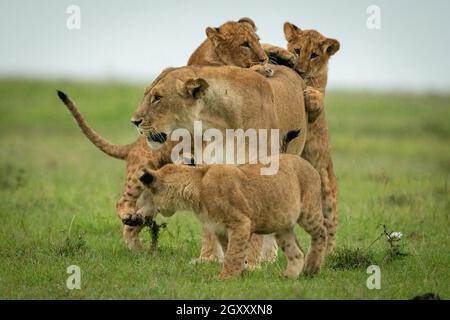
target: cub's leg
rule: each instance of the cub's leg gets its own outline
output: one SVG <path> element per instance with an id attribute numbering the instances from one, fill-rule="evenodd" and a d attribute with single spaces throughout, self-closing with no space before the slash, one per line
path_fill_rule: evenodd
<path id="1" fill-rule="evenodd" d="M 298 222 L 311 237 L 311 244 L 306 258 L 306 262 L 304 272 L 308 274 L 313 274 L 319 271 L 325 257 L 327 242 L 327 231 L 324 225 L 324 220 L 321 208 L 320 193 L 310 193 L 308 198 L 303 200 L 304 202 L 301 217 Z"/>
<path id="2" fill-rule="evenodd" d="M 136 251 L 140 251 L 144 248 L 143 247 L 139 238 L 139 234 L 143 227 L 143 225 L 137 226 L 133 226 L 123 225 L 123 238 L 129 249 Z"/>
<path id="3" fill-rule="evenodd" d="M 327 169 L 322 169 L 320 173 L 321 178 L 322 192 L 322 209 L 324 220 L 324 224 L 327 230 L 327 254 L 331 253 L 335 250 L 336 244 L 337 213 L 336 210 L 336 192 L 333 191 Z"/>
<path id="4" fill-rule="evenodd" d="M 287 67 L 294 68 L 296 64 L 296 58 L 294 54 L 283 48 L 275 46 L 268 44 L 262 44 L 262 46 L 265 52 L 269 58 L 270 63 L 287 66 Z"/>
<path id="5" fill-rule="evenodd" d="M 116 205 L 117 212 L 120 218 L 125 225 L 134 226 L 140 225 L 144 223 L 144 219 L 141 214 L 136 214 L 137 208 L 136 202 L 144 191 L 144 187 L 140 181 L 138 180 L 142 174 L 140 175 L 138 174 L 142 172 L 137 168 L 141 168 L 137 165 L 135 170 L 129 170 L 129 174 L 127 176 L 127 180 L 125 185 L 125 189 L 121 197 Z"/>
<path id="6" fill-rule="evenodd" d="M 287 267 L 284 274 L 286 277 L 295 278 L 299 275 L 303 268 L 304 264 L 304 253 L 300 247 L 296 238 L 293 228 L 282 232 L 277 232 L 275 237 L 279 246 L 287 257 Z"/>
<path id="7" fill-rule="evenodd" d="M 227 226 L 227 236 L 228 240 L 227 247 L 225 254 L 223 267 L 219 277 L 221 279 L 226 279 L 238 276 L 243 272 L 245 265 L 245 259 L 247 255 L 248 247 L 251 234 L 250 220 L 248 218 L 236 221 L 232 224 Z"/>

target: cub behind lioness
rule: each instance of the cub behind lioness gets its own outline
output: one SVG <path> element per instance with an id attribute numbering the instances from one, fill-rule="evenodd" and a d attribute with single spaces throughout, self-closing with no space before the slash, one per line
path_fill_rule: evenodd
<path id="1" fill-rule="evenodd" d="M 252 234 L 266 234 L 275 233 L 276 240 L 289 261 L 284 276 L 297 277 L 302 270 L 309 274 L 318 272 L 322 264 L 326 250 L 327 234 L 323 222 L 320 191 L 321 187 L 319 174 L 307 161 L 295 155 L 281 154 L 279 158 L 279 171 L 273 175 L 260 175 L 261 164 L 250 164 L 235 166 L 218 164 L 205 166 L 167 165 L 158 170 L 144 169 L 139 179 L 149 189 L 157 210 L 192 210 L 207 229 L 218 238 L 225 253 L 223 268 L 219 276 L 221 278 L 228 278 L 240 275 L 243 271 L 249 245 L 249 240 Z M 297 223 L 311 236 L 311 245 L 305 261 L 303 251 L 297 241 L 294 228 Z"/>
<path id="2" fill-rule="evenodd" d="M 334 173 L 331 152 L 331 146 L 328 131 L 328 127 L 324 107 L 324 96 L 327 83 L 328 71 L 328 61 L 340 48 L 340 43 L 335 39 L 325 37 L 315 30 L 303 30 L 288 22 L 284 24 L 285 37 L 288 42 L 287 50 L 276 46 L 264 45 L 264 49 L 271 60 L 279 61 L 293 61 L 293 67 L 305 81 L 306 85 L 304 92 L 306 109 L 308 113 L 308 135 L 302 157 L 309 161 L 320 174 L 322 182 L 322 207 L 328 231 L 328 251 L 332 252 L 336 247 L 337 209 L 337 200 L 338 186 L 336 177 Z"/>

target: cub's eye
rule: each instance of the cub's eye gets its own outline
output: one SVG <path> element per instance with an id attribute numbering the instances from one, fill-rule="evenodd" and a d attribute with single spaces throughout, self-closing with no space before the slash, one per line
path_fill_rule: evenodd
<path id="1" fill-rule="evenodd" d="M 297 55 L 299 55 L 301 51 L 300 48 L 295 48 L 294 51 Z"/>
<path id="2" fill-rule="evenodd" d="M 160 101 L 162 97 L 160 95 L 156 94 L 152 96 L 151 103 L 156 103 Z"/>
<path id="3" fill-rule="evenodd" d="M 241 47 L 248 48 L 250 48 L 250 46 L 248 42 L 243 42 L 245 43 L 241 44 Z"/>
<path id="4" fill-rule="evenodd" d="M 319 56 L 318 54 L 314 53 L 312 53 L 310 57 L 312 59 L 313 59 Z"/>

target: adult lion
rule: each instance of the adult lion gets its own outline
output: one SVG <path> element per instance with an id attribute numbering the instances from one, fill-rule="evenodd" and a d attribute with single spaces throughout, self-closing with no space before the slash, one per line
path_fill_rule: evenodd
<path id="1" fill-rule="evenodd" d="M 224 131 L 229 128 L 236 129 L 280 129 L 281 135 L 293 129 L 301 129 L 303 134 L 289 145 L 288 153 L 300 155 L 304 147 L 306 135 L 307 119 L 305 109 L 303 91 L 298 89 L 305 87 L 303 80 L 292 70 L 286 67 L 273 65 L 274 77 L 267 78 L 251 70 L 227 66 L 219 67 L 200 67 L 192 66 L 166 70 L 158 77 L 146 91 L 144 98 L 138 109 L 134 114 L 132 120 L 144 134 L 151 145 L 162 144 L 175 128 L 186 128 L 191 130 L 194 119 L 202 121 L 204 129 L 215 128 Z M 131 224 L 138 223 L 140 217 L 135 214 L 135 203 L 143 188 L 135 176 L 132 182 L 134 187 L 132 192 L 124 193 L 119 206 L 119 214 L 125 222 Z M 203 252 L 201 257 L 208 259 L 207 253 Z"/>
<path id="2" fill-rule="evenodd" d="M 237 21 L 227 21 L 219 27 L 208 27 L 205 31 L 207 38 L 192 54 L 189 59 L 188 65 L 208 65 L 212 66 L 231 65 L 246 68 L 262 62 L 266 62 L 267 58 L 259 42 L 259 38 L 256 33 L 255 23 L 249 18 L 242 18 Z M 79 125 L 82 131 L 93 144 L 106 154 L 117 159 L 126 160 L 127 177 L 125 184 L 125 190 L 137 169 L 144 165 L 151 165 L 156 169 L 170 162 L 170 146 L 168 145 L 157 151 L 149 149 L 145 138 L 140 137 L 133 143 L 126 145 L 116 145 L 109 142 L 92 129 L 84 119 L 75 105 L 63 92 L 57 93 Z M 123 237 L 130 249 L 141 250 L 142 246 L 139 238 L 139 234 L 143 227 L 142 225 L 133 226 L 123 225 Z M 144 215 L 150 215 L 152 210 L 151 200 L 145 191 L 140 197 L 137 206 L 138 211 Z M 204 242 L 204 252 L 210 252 L 211 242 L 207 238 Z"/>

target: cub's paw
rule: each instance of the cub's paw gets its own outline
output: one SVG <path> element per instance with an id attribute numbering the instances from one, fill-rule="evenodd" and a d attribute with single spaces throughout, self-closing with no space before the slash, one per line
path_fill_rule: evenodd
<path id="1" fill-rule="evenodd" d="M 251 67 L 250 68 L 250 69 L 261 74 L 262 75 L 269 78 L 270 76 L 271 78 L 274 74 L 274 70 L 266 65 L 255 65 Z"/>
<path id="2" fill-rule="evenodd" d="M 322 92 L 318 90 L 308 86 L 304 91 L 305 103 L 306 111 L 309 112 L 318 113 L 322 111 L 324 102 L 324 97 Z"/>
<path id="3" fill-rule="evenodd" d="M 136 226 L 144 224 L 144 220 L 142 216 L 139 214 L 126 214 L 122 219 L 122 223 L 129 226 Z"/>
<path id="4" fill-rule="evenodd" d="M 307 262 L 304 268 L 303 273 L 307 276 L 312 276 L 316 274 L 320 271 L 320 264 L 318 263 L 309 263 Z"/>

